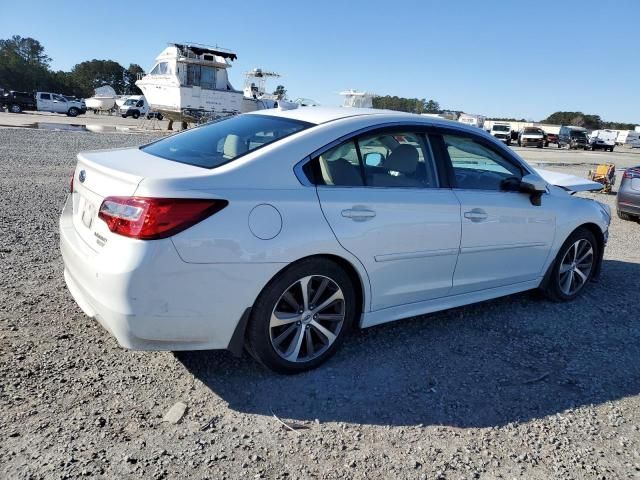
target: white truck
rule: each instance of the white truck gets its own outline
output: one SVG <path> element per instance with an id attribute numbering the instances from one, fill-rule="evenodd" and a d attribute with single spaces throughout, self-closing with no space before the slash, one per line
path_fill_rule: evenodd
<path id="1" fill-rule="evenodd" d="M 482 115 L 475 115 L 463 113 L 459 116 L 458 121 L 465 124 L 478 127 L 483 129 L 486 117 Z"/>
<path id="2" fill-rule="evenodd" d="M 593 130 L 589 136 L 589 143 L 592 150 L 596 150 L 601 149 L 601 150 L 613 152 L 618 134 L 616 130 L 601 129 L 601 130 Z"/>
<path id="3" fill-rule="evenodd" d="M 150 113 L 150 108 L 148 103 L 143 95 L 135 95 L 129 97 L 119 109 L 119 112 L 123 118 L 129 117 L 130 116 L 136 119 L 141 116 L 145 116 Z"/>
<path id="4" fill-rule="evenodd" d="M 490 134 L 507 145 L 511 145 L 511 125 L 508 123 L 494 123 L 491 127 Z"/>
<path id="5" fill-rule="evenodd" d="M 86 113 L 86 106 L 82 100 L 69 99 L 62 95 L 49 92 L 36 92 L 36 101 L 37 111 L 57 113 L 63 113 L 69 116 L 74 117 Z"/>

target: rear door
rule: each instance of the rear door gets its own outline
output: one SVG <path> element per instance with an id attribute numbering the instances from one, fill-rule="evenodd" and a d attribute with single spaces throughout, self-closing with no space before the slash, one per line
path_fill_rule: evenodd
<path id="1" fill-rule="evenodd" d="M 50 93 L 40 92 L 37 98 L 37 109 L 40 111 L 45 111 L 49 112 L 53 111 L 53 107 L 52 98 Z"/>
<path id="2" fill-rule="evenodd" d="M 517 185 L 524 174 L 528 173 L 520 163 L 510 158 L 485 139 L 471 134 L 442 134 L 443 149 L 438 150 L 446 154 L 454 176 L 454 192 L 461 205 L 462 238 L 459 256 L 453 279 L 452 295 L 516 284 L 540 278 L 554 238 L 556 217 L 555 212 L 543 198 L 540 206 L 533 205 L 529 194 L 518 192 Z"/>
<path id="3" fill-rule="evenodd" d="M 440 187 L 435 164 L 427 138 L 415 131 L 400 128 L 394 130 L 371 133 L 349 140 L 325 151 L 311 162 L 323 213 L 341 245 L 359 259 L 368 273 L 372 290 L 371 309 L 375 310 L 423 301 L 447 295 L 450 290 L 460 242 L 460 208 L 458 200 L 450 189 Z"/>

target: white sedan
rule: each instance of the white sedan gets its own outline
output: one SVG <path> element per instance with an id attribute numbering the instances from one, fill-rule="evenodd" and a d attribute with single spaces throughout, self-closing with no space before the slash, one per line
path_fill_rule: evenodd
<path id="1" fill-rule="evenodd" d="M 60 222 L 64 275 L 70 292 L 86 314 L 97 319 L 126 348 L 146 350 L 228 349 L 239 355 L 244 347 L 261 363 L 278 372 L 293 373 L 316 367 L 333 354 L 351 327 L 365 327 L 538 288 L 557 301 L 573 300 L 598 274 L 610 224 L 610 209 L 596 201 L 572 196 L 568 190 L 591 189 L 591 182 L 548 172 L 548 179 L 561 178 L 564 188 L 549 183 L 514 152 L 479 129 L 452 122 L 396 112 L 340 108 L 305 107 L 287 111 L 269 110 L 235 117 L 189 130 L 138 148 L 81 153 Z"/>

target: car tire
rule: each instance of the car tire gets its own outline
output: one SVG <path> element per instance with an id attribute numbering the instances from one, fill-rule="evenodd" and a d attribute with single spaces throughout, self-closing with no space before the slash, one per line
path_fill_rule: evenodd
<path id="1" fill-rule="evenodd" d="M 159 113 L 157 114 L 156 115 L 157 120 L 159 120 L 159 121 L 163 120 L 163 115 Z"/>
<path id="2" fill-rule="evenodd" d="M 134 119 L 138 119 L 140 117 L 140 113 L 138 111 L 134 111 L 132 115 L 132 116 Z"/>
<path id="3" fill-rule="evenodd" d="M 599 259 L 599 247 L 594 235 L 591 231 L 581 226 L 569 236 L 560 249 L 546 279 L 545 285 L 542 289 L 545 295 L 550 299 L 557 302 L 570 301 L 576 298 L 592 278 L 596 270 Z"/>
<path id="4" fill-rule="evenodd" d="M 537 148 L 538 148 L 542 149 L 544 146 L 542 143 L 538 145 Z"/>
<path id="5" fill-rule="evenodd" d="M 610 147 L 609 151 L 612 152 L 614 151 L 614 147 L 612 147 L 614 146 Z"/>
<path id="6" fill-rule="evenodd" d="M 618 209 L 617 210 L 617 216 L 622 220 L 627 221 L 631 221 L 635 220 L 635 217 L 627 213 L 623 212 Z"/>
<path id="7" fill-rule="evenodd" d="M 357 296 L 349 275 L 337 264 L 329 260 L 318 258 L 311 258 L 292 265 L 279 274 L 262 290 L 253 307 L 246 332 L 246 347 L 250 354 L 259 362 L 273 371 L 284 374 L 295 374 L 315 368 L 330 358 L 337 350 L 355 320 Z M 306 301 L 302 293 L 303 285 L 307 286 Z"/>
<path id="8" fill-rule="evenodd" d="M 68 110 L 67 115 L 71 117 L 75 117 L 78 116 L 79 112 L 78 108 L 72 107 Z"/>
<path id="9" fill-rule="evenodd" d="M 8 109 L 9 112 L 14 113 L 21 113 L 22 111 L 22 107 L 18 104 L 11 104 Z"/>
<path id="10" fill-rule="evenodd" d="M 558 150 L 559 149 L 561 149 L 561 146 L 559 142 L 557 145 Z"/>

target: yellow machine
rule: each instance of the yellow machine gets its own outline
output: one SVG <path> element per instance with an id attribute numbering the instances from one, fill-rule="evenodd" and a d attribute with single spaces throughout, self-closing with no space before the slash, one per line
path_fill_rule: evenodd
<path id="1" fill-rule="evenodd" d="M 597 166 L 595 171 L 589 171 L 589 178 L 593 181 L 603 184 L 603 189 L 600 191 L 603 193 L 610 193 L 615 183 L 615 165 L 608 163 L 606 164 L 601 164 Z"/>

